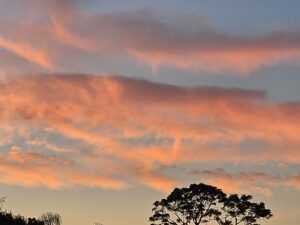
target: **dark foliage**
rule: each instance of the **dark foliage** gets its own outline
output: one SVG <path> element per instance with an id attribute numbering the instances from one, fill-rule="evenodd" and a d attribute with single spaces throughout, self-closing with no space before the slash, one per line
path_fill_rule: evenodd
<path id="1" fill-rule="evenodd" d="M 201 184 L 193 184 L 188 188 L 176 188 L 167 198 L 160 201 L 155 202 L 153 210 L 154 214 L 150 219 L 153 225 L 175 225 L 180 224 L 184 225 L 193 224 L 198 225 L 201 223 L 206 223 L 215 218 L 219 216 L 218 206 L 225 197 L 225 194 L 219 189 L 215 187 L 209 185 Z"/>
<path id="2" fill-rule="evenodd" d="M 43 225 L 45 224 L 41 221 L 34 218 L 30 218 L 26 219 L 25 217 L 19 215 L 17 216 L 12 215 L 12 213 L 8 212 L 0 212 L 0 224 L 3 225 Z"/>
<path id="3" fill-rule="evenodd" d="M 152 225 L 187 225 L 191 224 L 198 225 L 203 223 L 205 224 L 212 221 L 220 225 L 236 225 L 240 224 L 251 225 L 259 225 L 258 221 L 271 219 L 272 215 L 271 210 L 265 208 L 265 203 L 255 203 L 251 202 L 253 196 L 247 195 L 238 196 L 237 194 L 227 196 L 222 190 L 212 186 L 200 183 L 201 184 L 193 184 L 188 188 L 177 188 L 165 199 L 163 199 L 154 203 L 153 214 L 149 219 Z"/>
<path id="4" fill-rule="evenodd" d="M 58 213 L 48 212 L 46 213 L 44 213 L 40 218 L 41 221 L 43 221 L 45 225 L 61 225 L 61 217 Z"/>
<path id="5" fill-rule="evenodd" d="M 33 218 L 28 218 L 28 219 L 20 215 L 15 216 L 10 212 L 3 211 L 3 209 L 2 208 L 5 202 L 5 197 L 0 197 L 0 225 L 45 225 L 43 221 Z"/>
<path id="6" fill-rule="evenodd" d="M 267 220 L 271 218 L 272 214 L 270 209 L 266 209 L 264 203 L 255 203 L 250 201 L 254 198 L 250 195 L 243 195 L 239 196 L 236 194 L 232 194 L 227 197 L 224 202 L 222 210 L 223 212 L 223 219 L 220 217 L 216 218 L 216 221 L 221 225 L 233 224 L 234 225 L 242 224 L 253 225 L 258 225 L 259 220 Z"/>

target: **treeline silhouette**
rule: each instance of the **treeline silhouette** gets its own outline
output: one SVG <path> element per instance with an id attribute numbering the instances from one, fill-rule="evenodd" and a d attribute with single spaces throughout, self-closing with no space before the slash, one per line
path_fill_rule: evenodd
<path id="1" fill-rule="evenodd" d="M 61 225 L 61 218 L 59 214 L 50 212 L 45 213 L 39 218 L 30 218 L 32 217 L 27 218 L 21 215 L 13 215 L 12 212 L 5 211 L 3 210 L 3 206 L 5 202 L 5 198 L 1 196 L 0 201 L 0 225 Z"/>
<path id="2" fill-rule="evenodd" d="M 244 195 L 232 194 L 228 195 L 216 187 L 201 183 L 199 184 L 192 184 L 186 188 L 176 188 L 164 199 L 154 202 L 153 215 L 149 217 L 150 225 L 192 225 L 209 224 L 214 223 L 218 225 L 260 225 L 260 221 L 267 221 L 273 216 L 271 210 L 266 208 L 263 202 L 257 203 L 252 201 L 253 197 L 250 195 Z M 3 211 L 3 205 L 6 199 L 2 197 L 0 200 L 0 225 L 61 225 L 62 221 L 60 215 L 57 213 L 49 212 L 42 214 L 42 216 L 38 218 L 29 218 L 19 215 L 14 216 L 11 212 Z M 97 222 L 93 225 L 102 225 L 101 223 Z"/>
<path id="3" fill-rule="evenodd" d="M 38 219 L 34 218 L 26 218 L 23 216 L 19 215 L 15 216 L 10 212 L 1 212 L 0 215 L 0 224 L 3 225 L 44 225 L 46 224 L 42 221 Z"/>

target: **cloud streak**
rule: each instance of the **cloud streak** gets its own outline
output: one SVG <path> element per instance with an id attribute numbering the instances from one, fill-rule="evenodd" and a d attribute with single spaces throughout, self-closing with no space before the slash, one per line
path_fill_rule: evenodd
<path id="1" fill-rule="evenodd" d="M 0 153 L 0 171 L 1 183 L 11 185 L 21 185 L 29 187 L 35 187 L 44 186 L 55 189 L 70 188 L 84 186 L 92 187 L 109 188 L 118 189 L 125 187 L 125 183 L 117 179 L 114 179 L 110 176 L 99 173 L 84 172 L 72 167 L 72 162 L 69 160 L 55 156 L 47 156 L 35 153 L 28 152 L 15 148 L 14 148 L 5 153 Z"/>
<path id="2" fill-rule="evenodd" d="M 11 40 L 5 39 L 6 38 L 0 36 L 0 46 L 8 50 L 25 59 L 38 65 L 48 69 L 52 69 L 54 67 L 53 66 L 50 61 L 48 56 L 42 50 L 38 50 L 32 49 L 32 47 L 20 42 L 15 42 Z"/>
<path id="3" fill-rule="evenodd" d="M 256 193 L 268 196 L 272 196 L 272 188 L 281 187 L 292 187 L 299 190 L 299 175 L 289 176 L 291 175 L 271 175 L 264 172 L 246 172 L 242 171 L 237 173 L 230 173 L 221 168 L 213 170 L 194 170 L 189 173 L 192 175 L 198 176 L 201 180 L 217 186 L 223 189 L 232 193 L 246 193 L 244 192 L 252 193 Z"/>
<path id="4" fill-rule="evenodd" d="M 268 31 L 259 35 L 249 35 L 229 34 L 217 28 L 201 17 L 196 15 L 168 14 L 164 15 L 147 10 L 141 10 L 103 13 L 93 13 L 85 11 L 80 6 L 82 1 L 45 1 L 30 1 L 25 5 L 18 1 L 14 0 L 15 5 L 24 8 L 25 16 L 30 17 L 34 16 L 45 22 L 42 26 L 31 19 L 25 22 L 14 22 L 3 19 L 0 25 L 6 33 L 1 33 L 0 45 L 10 51 L 30 62 L 35 63 L 47 70 L 55 68 L 66 71 L 73 72 L 74 66 L 82 70 L 89 66 L 89 61 L 106 56 L 117 56 L 123 59 L 130 57 L 150 66 L 155 70 L 163 66 L 190 71 L 206 71 L 216 73 L 233 72 L 241 74 L 248 73 L 266 66 L 273 66 L 283 62 L 298 63 L 300 55 L 300 30 L 286 30 Z M 18 29 L 8 29 L 9 24 Z M 37 39 L 37 34 L 43 38 Z M 30 34 L 26 31 L 30 28 Z"/>

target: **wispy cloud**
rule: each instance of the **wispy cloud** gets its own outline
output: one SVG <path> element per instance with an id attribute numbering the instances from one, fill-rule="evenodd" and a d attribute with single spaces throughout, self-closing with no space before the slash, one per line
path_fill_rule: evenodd
<path id="1" fill-rule="evenodd" d="M 37 153 L 27 152 L 17 148 L 13 148 L 6 153 L 0 153 L 0 163 L 1 161 L 0 169 L 1 173 L 0 177 L 2 183 L 10 185 L 21 185 L 31 187 L 35 187 L 44 186 L 55 189 L 79 187 L 84 186 L 106 188 L 119 189 L 125 187 L 125 183 L 117 179 L 112 178 L 112 176 L 99 172 L 87 171 L 89 172 L 82 171 L 78 168 L 74 167 L 72 161 L 56 156 L 50 156 L 42 155 Z"/>
<path id="2" fill-rule="evenodd" d="M 191 171 L 191 174 L 201 177 L 207 182 L 215 185 L 223 189 L 232 193 L 238 192 L 239 193 L 249 192 L 250 193 L 257 193 L 269 196 L 273 193 L 270 189 L 270 186 L 278 186 L 283 184 L 283 177 L 276 175 L 277 176 L 272 176 L 262 172 L 251 172 L 249 173 L 245 172 L 241 172 L 233 174 L 227 172 L 223 169 L 220 168 L 215 170 L 197 170 Z"/>
<path id="3" fill-rule="evenodd" d="M 257 193 L 268 196 L 272 195 L 272 188 L 281 187 L 292 187 L 299 190 L 299 175 L 271 175 L 264 172 L 246 172 L 242 171 L 237 173 L 231 173 L 221 168 L 213 170 L 196 170 L 190 171 L 191 176 L 192 175 L 198 176 L 200 180 L 205 180 L 203 181 L 217 186 L 223 189 L 232 193 L 246 193 L 244 192 L 253 193 Z"/>
<path id="4" fill-rule="evenodd" d="M 53 66 L 48 56 L 42 49 L 38 50 L 39 49 L 34 49 L 30 46 L 25 43 L 23 43 L 19 41 L 15 41 L 7 39 L 1 36 L 0 37 L 0 47 L 2 47 L 29 61 L 30 62 L 35 63 L 40 66 L 44 67 L 48 69 L 52 69 L 54 67 Z"/>
<path id="5" fill-rule="evenodd" d="M 70 148 L 66 148 L 58 146 L 55 144 L 49 143 L 48 141 L 40 139 L 35 139 L 33 140 L 29 140 L 25 143 L 29 146 L 41 146 L 51 151 L 55 152 L 64 153 L 76 151 L 75 149 Z"/>
<path id="6" fill-rule="evenodd" d="M 74 67 L 81 69 L 89 66 L 88 62 L 102 56 L 114 55 L 126 59 L 130 57 L 148 65 L 155 69 L 164 66 L 191 71 L 207 71 L 217 73 L 222 73 L 230 71 L 239 74 L 247 73 L 265 66 L 272 66 L 282 62 L 297 63 L 300 59 L 300 30 L 287 30 L 283 28 L 276 31 L 270 31 L 257 35 L 249 35 L 229 34 L 217 28 L 202 17 L 195 15 L 164 14 L 155 13 L 150 10 L 141 10 L 117 12 L 95 13 L 84 11 L 80 6 L 81 1 L 41 1 L 29 0 L 26 5 L 20 1 L 14 0 L 15 5 L 24 8 L 24 17 L 32 18 L 21 22 L 14 22 L 1 19 L 0 27 L 4 27 L 0 37 L 1 46 L 31 62 L 35 63 L 47 69 L 56 68 L 72 72 Z M 16 29 L 7 29 L 8 23 Z M 39 18 L 39 23 L 31 17 Z M 31 33 L 27 32 L 29 27 Z M 40 38 L 36 39 L 38 33 Z"/>

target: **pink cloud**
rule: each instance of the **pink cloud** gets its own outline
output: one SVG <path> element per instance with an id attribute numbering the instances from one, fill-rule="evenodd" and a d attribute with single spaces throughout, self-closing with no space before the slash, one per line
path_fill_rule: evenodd
<path id="1" fill-rule="evenodd" d="M 178 15 L 160 15 L 146 10 L 140 11 L 94 14 L 82 10 L 75 0 L 48 0 L 11 1 L 3 0 L 21 11 L 25 21 L 0 18 L 1 75 L 0 84 L 0 147 L 13 143 L 15 139 L 22 139 L 28 148 L 35 147 L 36 153 L 16 148 L 0 153 L 0 179 L 3 183 L 30 186 L 46 186 L 52 188 L 70 188 L 81 186 L 121 189 L 127 187 L 128 183 L 139 184 L 167 192 L 180 182 L 177 178 L 163 174 L 158 167 L 189 163 L 211 163 L 222 162 L 245 163 L 279 161 L 287 165 L 299 163 L 300 103 L 271 103 L 264 91 L 233 88 L 209 87 L 186 88 L 121 77 L 81 75 L 51 75 L 11 76 L 11 72 L 17 74 L 29 71 L 81 71 L 91 66 L 90 62 L 108 56 L 128 58 L 147 64 L 155 70 L 162 66 L 172 67 L 190 71 L 205 71 L 221 73 L 228 71 L 247 73 L 265 66 L 271 66 L 283 62 L 299 62 L 300 31 L 267 32 L 257 36 L 233 36 L 215 28 L 202 18 Z M 270 187 L 284 181 L 286 186 L 299 188 L 299 180 L 297 175 L 281 178 L 261 173 L 237 173 L 233 175 L 223 170 L 211 171 L 202 171 L 200 175 L 207 176 L 207 181 L 233 192 L 246 190 L 270 195 Z M 79 141 L 81 146 L 75 149 L 47 140 L 47 136 L 54 134 L 72 141 Z M 45 139 L 27 141 L 38 132 L 45 134 Z M 194 22 L 192 31 L 185 25 Z M 248 140 L 252 140 L 251 146 L 244 146 Z"/>
<path id="2" fill-rule="evenodd" d="M 300 175 L 294 175 L 293 176 L 287 175 L 271 175 L 264 172 L 246 172 L 230 173 L 220 168 L 213 170 L 194 170 L 189 173 L 193 175 L 199 176 L 202 181 L 215 185 L 229 192 L 236 193 L 256 193 L 268 196 L 272 195 L 272 188 L 281 187 L 291 187 L 299 190 L 300 186 Z"/>
<path id="3" fill-rule="evenodd" d="M 266 32 L 260 35 L 230 35 L 223 31 L 217 29 L 201 17 L 175 14 L 162 15 L 146 10 L 138 10 L 129 12 L 93 13 L 87 12 L 81 9 L 77 1 L 42 1 L 30 0 L 25 4 L 20 1 L 14 0 L 14 4 L 23 9 L 24 17 L 29 18 L 35 17 L 43 21 L 43 25 L 31 19 L 20 22 L 6 20 L 1 18 L 0 26 L 2 30 L 0 42 L 1 46 L 32 63 L 42 66 L 45 70 L 56 69 L 68 71 L 83 70 L 90 67 L 89 61 L 93 61 L 98 58 L 111 56 L 125 58 L 129 57 L 150 66 L 155 70 L 162 66 L 172 67 L 189 71 L 207 71 L 216 73 L 233 72 L 243 74 L 268 66 L 272 66 L 284 62 L 298 64 L 300 57 L 300 32 L 296 30 L 282 30 Z M 29 28 L 31 32 L 27 32 Z"/>
<path id="4" fill-rule="evenodd" d="M 19 185 L 31 187 L 46 186 L 54 189 L 71 188 L 78 186 L 85 186 L 118 189 L 126 187 L 125 183 L 108 175 L 94 173 L 81 171 L 76 168 L 71 161 L 55 156 L 47 156 L 36 153 L 28 152 L 15 148 L 13 148 L 6 153 L 0 153 L 0 173 L 1 183 L 11 185 Z"/>
<path id="5" fill-rule="evenodd" d="M 249 172 L 251 173 L 241 172 L 233 174 L 227 172 L 223 169 L 220 168 L 215 170 L 195 170 L 191 172 L 192 175 L 196 175 L 201 177 L 205 182 L 212 184 L 226 191 L 233 193 L 256 193 L 268 196 L 272 195 L 272 191 L 269 187 L 274 187 L 282 185 L 284 179 L 280 176 L 276 175 L 274 176 L 261 172 Z"/>
<path id="6" fill-rule="evenodd" d="M 167 166 L 185 163 L 216 162 L 226 162 L 245 163 L 278 161 L 290 164 L 299 163 L 298 148 L 300 144 L 298 136 L 299 130 L 298 125 L 300 109 L 299 104 L 278 104 L 269 102 L 263 91 L 237 89 L 233 88 L 229 89 L 214 87 L 183 88 L 175 86 L 153 83 L 148 81 L 109 76 L 67 75 L 34 75 L 30 76 L 12 76 L 2 80 L 0 84 L 0 116 L 1 123 L 22 125 L 22 132 L 15 132 L 13 126 L 6 133 L 11 136 L 11 140 L 18 138 L 30 137 L 36 132 L 42 132 L 46 135 L 53 134 L 82 143 L 79 150 L 67 151 L 70 147 L 60 144 L 44 142 L 34 142 L 38 149 L 47 149 L 58 155 L 67 154 L 77 163 L 82 162 L 89 174 L 101 170 L 123 177 L 120 179 L 143 184 L 166 191 L 179 182 L 174 178 L 164 175 L 156 170 L 159 165 Z M 144 172 L 132 172 L 132 168 L 145 168 Z M 243 147 L 248 140 L 253 140 L 250 146 Z M 261 146 L 255 146 L 260 142 L 265 143 Z M 92 179 L 94 175 L 90 175 L 86 180 Z M 55 165 L 52 171 L 57 171 Z M 34 144 L 27 142 L 28 146 Z M 150 142 L 146 137 L 151 137 Z M 84 149 L 93 149 L 88 151 Z"/>
<path id="7" fill-rule="evenodd" d="M 5 38 L 4 37 L 0 35 L 0 47 L 4 48 L 27 60 L 40 66 L 44 67 L 48 69 L 52 69 L 54 67 L 53 66 L 47 54 L 41 49 L 35 49 L 27 44 L 19 41 L 15 41 Z"/>

